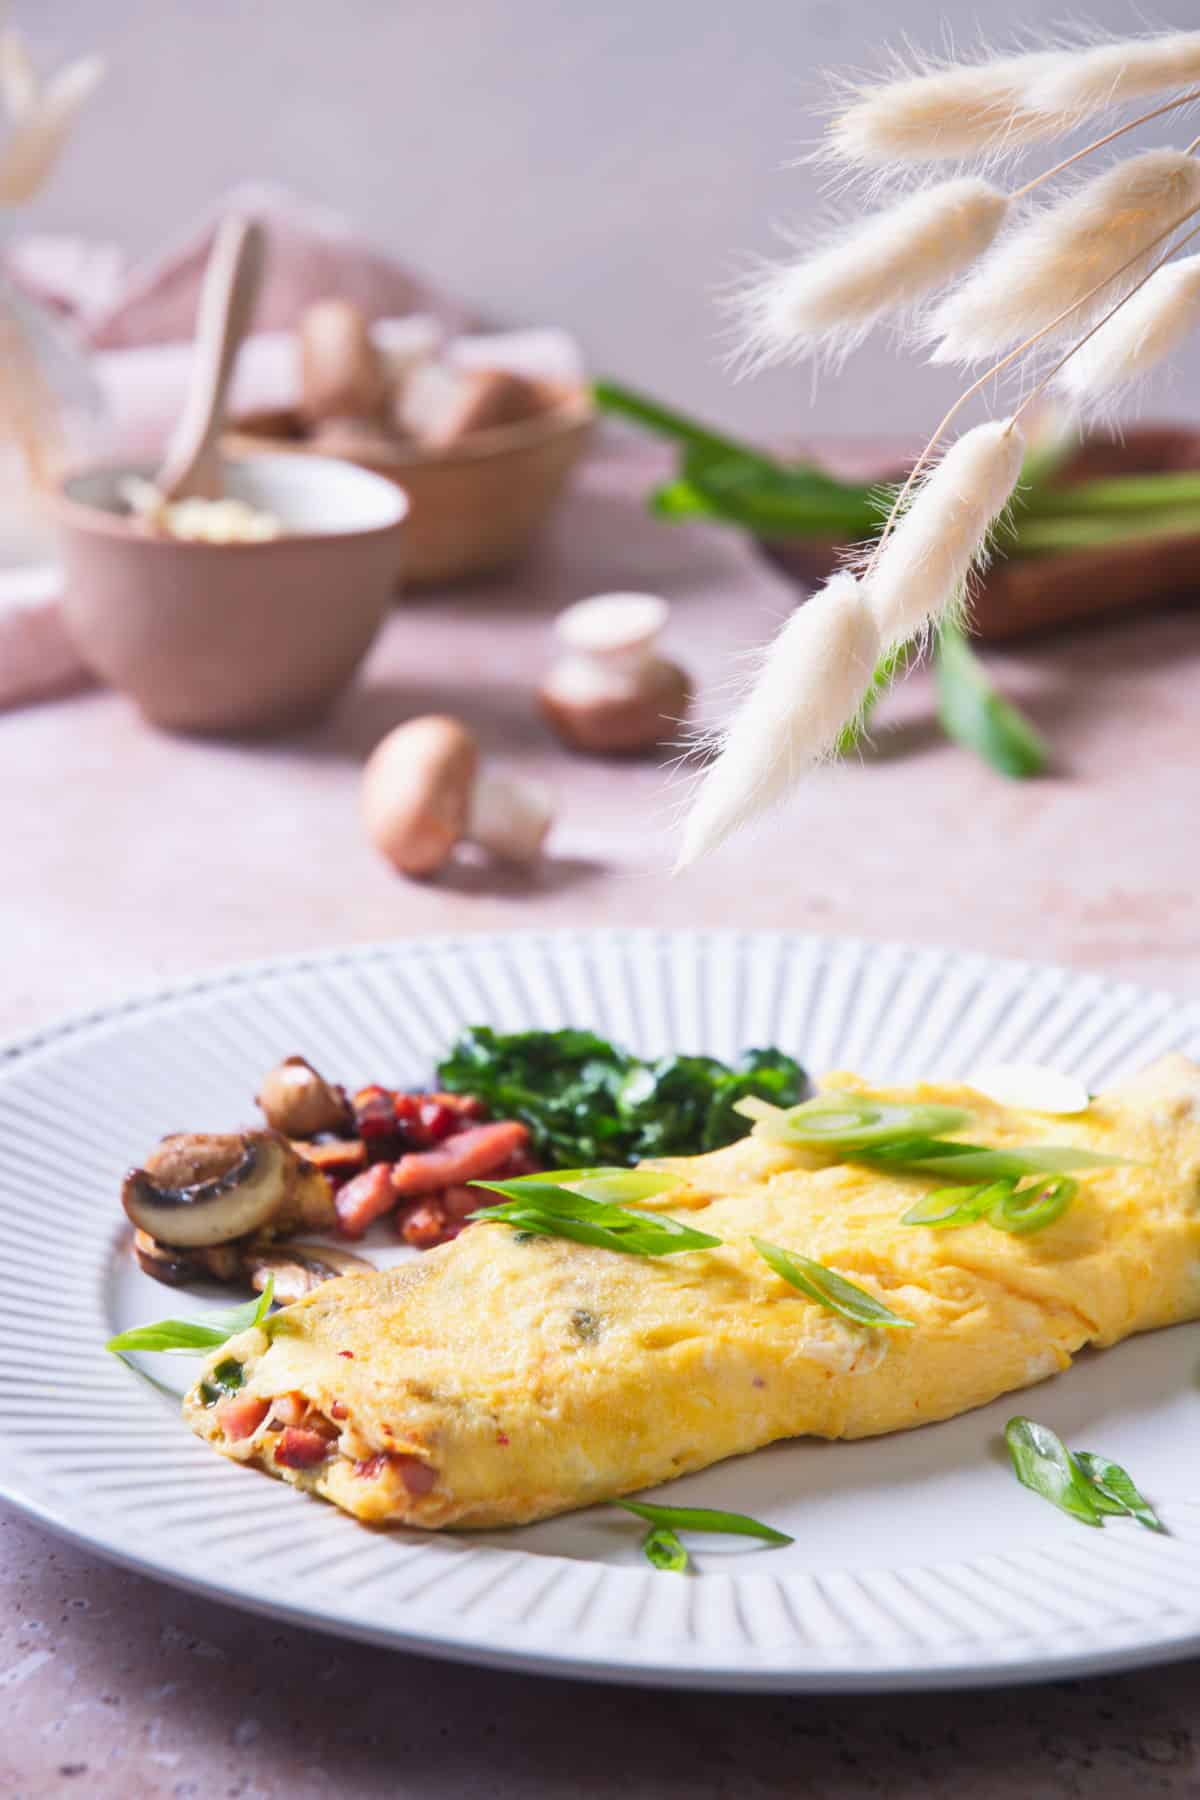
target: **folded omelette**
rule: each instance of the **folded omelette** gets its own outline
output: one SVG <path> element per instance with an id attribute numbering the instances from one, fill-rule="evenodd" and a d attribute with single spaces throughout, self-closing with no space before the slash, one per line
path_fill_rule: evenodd
<path id="1" fill-rule="evenodd" d="M 1200 1065 L 1173 1055 L 1068 1120 L 1003 1109 L 969 1089 L 928 1085 L 883 1093 L 889 1101 L 959 1105 L 974 1115 L 963 1135 L 990 1146 L 1069 1142 L 1133 1161 L 1082 1173 L 1072 1207 L 1042 1232 L 1014 1237 L 982 1222 L 949 1231 L 901 1224 L 901 1214 L 937 1180 L 837 1163 L 751 1137 L 711 1154 L 664 1163 L 679 1185 L 645 1206 L 673 1214 L 725 1240 L 719 1249 L 645 1259 L 480 1222 L 451 1243 L 394 1269 L 336 1280 L 215 1352 L 183 1405 L 191 1426 L 221 1451 L 307 1488 L 367 1522 L 436 1528 L 514 1525 L 640 1490 L 785 1437 L 859 1438 L 942 1420 L 1066 1369 L 1077 1350 L 1200 1315 Z M 752 1234 L 815 1259 L 881 1299 L 916 1329 L 886 1332 L 852 1325 L 789 1287 L 754 1251 Z M 866 1087 L 845 1074 L 826 1085 Z"/>

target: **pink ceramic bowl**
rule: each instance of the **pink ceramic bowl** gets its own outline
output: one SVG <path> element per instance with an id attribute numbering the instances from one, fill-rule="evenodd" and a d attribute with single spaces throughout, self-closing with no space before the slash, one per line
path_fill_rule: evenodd
<path id="1" fill-rule="evenodd" d="M 68 477 L 52 502 L 66 565 L 65 617 L 82 654 L 102 680 L 131 697 L 148 720 L 167 729 L 202 732 L 259 732 L 286 727 L 321 713 L 350 681 L 387 613 L 396 584 L 408 498 L 391 481 L 339 459 L 264 454 L 227 464 L 226 492 L 280 519 L 285 534 L 262 542 L 215 544 L 150 535 L 123 512 L 122 481 L 153 472 L 142 466 L 96 467 Z"/>

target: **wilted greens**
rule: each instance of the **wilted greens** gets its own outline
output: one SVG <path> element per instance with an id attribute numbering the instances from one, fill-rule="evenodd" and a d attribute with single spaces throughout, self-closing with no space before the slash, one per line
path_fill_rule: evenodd
<path id="1" fill-rule="evenodd" d="M 785 1108 L 802 1098 L 807 1086 L 805 1072 L 795 1060 L 778 1049 L 747 1050 L 732 1067 L 705 1055 L 673 1055 L 646 1062 L 590 1031 L 573 1029 L 502 1034 L 482 1026 L 466 1030 L 438 1069 L 438 1085 L 448 1091 L 477 1095 L 497 1118 L 518 1119 L 529 1127 L 536 1152 L 549 1162 L 570 1167 L 631 1164 L 645 1158 L 698 1153 L 718 1148 L 742 1136 L 747 1128 L 735 1109 L 739 1101 L 753 1095 Z"/>

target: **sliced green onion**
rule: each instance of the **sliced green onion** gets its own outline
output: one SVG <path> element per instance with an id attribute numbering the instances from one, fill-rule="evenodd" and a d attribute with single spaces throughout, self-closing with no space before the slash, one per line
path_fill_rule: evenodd
<path id="1" fill-rule="evenodd" d="M 717 1247 L 723 1240 L 693 1228 L 667 1214 L 648 1213 L 620 1206 L 560 1187 L 543 1176 L 502 1181 L 482 1179 L 469 1184 L 506 1195 L 506 1204 L 478 1209 L 470 1218 L 501 1223 L 538 1235 L 558 1236 L 596 1247 L 643 1256 L 664 1255 Z M 660 1191 L 675 1184 L 662 1176 Z"/>
<path id="2" fill-rule="evenodd" d="M 869 1165 L 914 1173 L 961 1176 L 974 1181 L 1015 1180 L 1027 1177 L 1130 1164 L 1130 1159 L 1098 1153 L 1081 1147 L 1062 1145 L 1039 1145 L 1000 1149 L 921 1136 L 902 1139 L 873 1148 L 866 1148 L 852 1159 Z"/>
<path id="3" fill-rule="evenodd" d="M 989 1223 L 996 1228 L 1014 1235 L 1024 1235 L 1040 1231 L 1058 1219 L 1068 1208 L 1078 1192 L 1078 1182 L 1069 1176 L 1046 1176 L 1025 1187 L 1015 1187 L 1010 1184 L 997 1184 L 1002 1190 L 987 1214 Z"/>
<path id="4" fill-rule="evenodd" d="M 869 1293 L 814 1260 L 756 1237 L 751 1237 L 754 1247 L 776 1274 L 808 1298 L 856 1324 L 882 1329 L 912 1329 L 914 1322 L 898 1315 Z"/>
<path id="5" fill-rule="evenodd" d="M 1018 1415 L 1009 1421 L 1005 1431 L 1005 1439 L 1014 1471 L 1022 1484 L 1084 1524 L 1098 1527 L 1101 1523 L 1101 1512 L 1089 1482 L 1064 1444 L 1052 1430 Z"/>
<path id="6" fill-rule="evenodd" d="M 654 1526 L 678 1531 L 686 1530 L 752 1537 L 773 1545 L 786 1545 L 794 1541 L 791 1537 L 747 1515 L 734 1512 L 698 1507 L 675 1506 L 621 1499 L 611 1503 L 638 1516 Z"/>
<path id="7" fill-rule="evenodd" d="M 1009 1181 L 937 1189 L 924 1196 L 902 1215 L 901 1223 L 908 1225 L 922 1225 L 935 1229 L 957 1228 L 980 1220 L 1006 1194 L 1012 1191 L 1013 1183 Z"/>
<path id="8" fill-rule="evenodd" d="M 964 631 L 948 619 L 938 632 L 932 664 L 939 722 L 948 737 L 974 752 L 1003 775 L 1017 780 L 1042 773 L 1050 759 L 1049 747 L 1026 718 L 993 685 L 985 667 L 970 648 Z"/>
<path id="9" fill-rule="evenodd" d="M 685 1573 L 689 1566 L 689 1557 L 686 1548 L 673 1530 L 666 1526 L 654 1526 L 643 1537 L 641 1546 L 643 1554 L 653 1567 L 660 1571 Z"/>
<path id="10" fill-rule="evenodd" d="M 1075 1462 L 1092 1487 L 1094 1499 L 1101 1510 L 1132 1517 L 1148 1529 L 1165 1534 L 1166 1528 L 1153 1508 L 1136 1487 L 1128 1473 L 1119 1465 L 1105 1457 L 1082 1451 L 1075 1453 Z"/>
<path id="11" fill-rule="evenodd" d="M 264 1323 L 273 1301 L 274 1277 L 270 1276 L 262 1293 L 258 1298 L 230 1311 L 197 1319 L 167 1319 L 132 1329 L 110 1339 L 105 1346 L 107 1350 L 119 1354 L 133 1351 L 150 1352 L 177 1351 L 195 1353 L 216 1348 L 241 1332 Z"/>
<path id="12" fill-rule="evenodd" d="M 563 1189 L 598 1202 L 634 1202 L 654 1197 L 681 1185 L 677 1176 L 644 1168 L 595 1167 L 578 1169 L 554 1170 L 548 1174 L 514 1178 L 504 1190 L 518 1189 L 522 1192 L 536 1192 L 545 1187 Z"/>
<path id="13" fill-rule="evenodd" d="M 1052 1430 L 1020 1415 L 1010 1420 L 1004 1434 L 1014 1469 L 1022 1483 L 1086 1525 L 1100 1526 L 1105 1516 L 1129 1516 L 1150 1530 L 1165 1534 L 1166 1529 L 1155 1511 L 1138 1489 L 1125 1469 L 1108 1459 L 1088 1452 L 1071 1453 Z"/>
<path id="14" fill-rule="evenodd" d="M 756 1120 L 762 1135 L 770 1140 L 808 1148 L 825 1149 L 846 1154 L 869 1146 L 886 1145 L 901 1137 L 926 1136 L 934 1139 L 967 1123 L 971 1114 L 960 1108 L 933 1104 L 908 1106 L 885 1102 L 868 1095 L 827 1093 L 789 1109 L 774 1108 L 752 1097 L 738 1103 L 737 1111 Z"/>

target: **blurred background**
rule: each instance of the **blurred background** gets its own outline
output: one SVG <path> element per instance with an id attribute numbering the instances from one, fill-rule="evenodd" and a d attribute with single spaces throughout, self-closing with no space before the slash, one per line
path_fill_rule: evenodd
<path id="1" fill-rule="evenodd" d="M 333 208 L 492 320 L 562 324 L 579 337 L 589 363 L 739 429 L 774 435 L 877 432 L 882 415 L 900 435 L 933 422 L 957 389 L 953 375 L 928 371 L 877 333 L 836 380 L 785 371 L 734 384 L 723 369 L 718 297 L 751 255 L 778 247 L 774 226 L 803 229 L 821 222 L 829 207 L 819 170 L 784 166 L 813 142 L 825 68 L 878 67 L 886 45 L 972 48 L 983 32 L 1006 48 L 1060 20 L 1117 33 L 1196 25 L 1195 0 L 1157 0 L 1152 8 L 1105 0 L 1058 14 L 1043 0 L 1017 0 L 1000 10 L 928 0 L 648 0 L 618 8 L 549 0 L 288 0 L 206 0 L 202 7 L 162 0 L 43 0 L 18 12 L 36 59 L 50 68 L 94 46 L 110 64 L 79 137 L 24 225 L 111 237 L 135 255 L 155 248 L 249 173 Z M 1147 416 L 1186 413 L 1200 373 L 1200 343 L 1140 396 Z"/>
<path id="2" fill-rule="evenodd" d="M 1200 549 L 1199 337 L 1136 392 L 1126 435 L 1079 442 L 1050 414 L 1029 419 L 1038 461 L 974 606 L 972 643 L 956 626 L 875 708 L 869 733 L 810 775 L 763 833 L 749 884 L 742 842 L 670 880 L 682 801 L 748 664 L 830 569 L 835 551 L 878 530 L 879 492 L 959 392 L 959 381 L 877 330 L 839 372 L 781 368 L 738 382 L 726 366 L 721 297 L 753 258 L 810 241 L 863 203 L 800 159 L 820 135 L 827 72 L 871 74 L 907 43 L 931 53 L 1020 50 L 1052 21 L 1037 0 L 997 13 L 927 0 L 649 0 L 624 9 L 513 0 L 266 0 L 13 0 L 0 40 L 0 680 L 0 777 L 10 807 L 0 938 L 15 946 L 7 994 L 13 1025 L 196 965 L 405 932 L 605 920 L 827 930 L 981 945 L 1180 981 L 1180 943 L 1193 941 L 1195 858 L 1176 821 L 1192 782 Z M 212 373 L 223 283 L 237 376 L 182 491 L 200 510 L 156 518 Z M 483 772 L 455 829 L 429 846 L 413 796 L 440 757 Z M 1195 27 L 1194 0 L 1096 0 L 1074 28 L 1112 34 Z M 1199 127 L 1157 120 L 1098 156 L 1185 141 Z M 59 122 L 58 152 L 29 174 L 29 135 Z M 1021 176 L 1049 168 L 1079 139 L 1030 148 Z M 429 747 L 428 716 L 450 716 L 459 735 Z M 515 782 L 499 823 L 479 794 Z M 226 454 L 215 492 L 204 493 L 215 446 Z M 207 845 L 230 838 L 237 852 L 214 867 Z M 257 294 L 234 306 L 237 267 Z"/>

